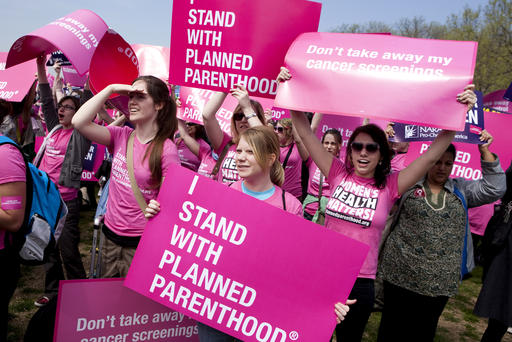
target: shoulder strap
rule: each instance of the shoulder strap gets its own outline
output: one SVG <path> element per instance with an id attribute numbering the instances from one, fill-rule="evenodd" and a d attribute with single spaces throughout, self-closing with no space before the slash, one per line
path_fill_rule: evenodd
<path id="1" fill-rule="evenodd" d="M 281 189 L 282 191 L 282 198 L 283 210 L 286 211 L 286 207 L 285 192 L 286 194 L 285 190 Z"/>
<path id="2" fill-rule="evenodd" d="M 225 157 L 229 149 L 234 143 L 231 141 L 227 143 L 219 156 L 219 157 L 211 173 L 212 176 L 216 176 Z"/>
<path id="3" fill-rule="evenodd" d="M 289 158 L 292 152 L 294 145 L 294 143 L 292 143 L 289 148 L 286 156 L 285 159 L 282 164 L 283 169 L 285 169 Z"/>
<path id="4" fill-rule="evenodd" d="M 37 168 L 40 165 L 43 155 L 45 151 L 48 139 L 54 134 L 54 132 L 62 128 L 62 125 L 59 124 L 55 126 L 54 127 L 45 137 L 42 144 L 39 149 L 34 159 L 33 163 Z"/>
<path id="5" fill-rule="evenodd" d="M 318 201 L 319 205 L 320 205 L 323 189 L 323 182 L 324 178 L 322 173 L 320 172 L 319 188 L 318 197 Z"/>
<path id="6" fill-rule="evenodd" d="M 134 196 L 137 201 L 142 212 L 144 213 L 147 206 L 147 204 L 144 198 L 140 189 L 137 184 L 134 173 L 133 156 L 133 147 L 134 143 L 135 131 L 132 131 L 128 139 L 127 144 L 126 161 L 130 183 Z"/>

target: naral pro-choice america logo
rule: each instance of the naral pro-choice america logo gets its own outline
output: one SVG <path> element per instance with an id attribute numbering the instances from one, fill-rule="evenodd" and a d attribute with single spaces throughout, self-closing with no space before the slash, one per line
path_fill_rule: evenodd
<path id="1" fill-rule="evenodd" d="M 409 138 L 418 138 L 419 136 L 419 130 L 417 125 L 405 125 L 405 130 L 404 134 L 406 139 Z"/>

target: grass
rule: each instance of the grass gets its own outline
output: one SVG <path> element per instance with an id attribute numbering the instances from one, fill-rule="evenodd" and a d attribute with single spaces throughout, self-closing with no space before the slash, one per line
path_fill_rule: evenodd
<path id="1" fill-rule="evenodd" d="M 474 342 L 479 341 L 487 325 L 487 321 L 472 314 L 473 308 L 480 290 L 482 269 L 478 267 L 472 272 L 473 276 L 461 284 L 458 295 L 450 299 L 441 317 L 437 331 L 435 342 L 448 342 L 461 341 Z M 15 293 L 9 307 L 10 316 L 9 325 L 8 341 L 13 342 L 22 341 L 26 327 L 32 315 L 37 311 L 33 303 L 44 291 L 44 271 L 43 266 L 22 266 L 21 271 L 22 275 Z M 87 272 L 89 271 L 90 251 L 92 244 L 92 227 L 93 211 L 82 212 L 80 222 L 81 238 L 80 251 L 83 257 L 84 265 Z M 369 342 L 376 341 L 378 328 L 380 320 L 380 313 L 376 312 L 371 315 L 362 341 Z M 512 342 L 512 335 L 506 334 L 503 342 Z"/>

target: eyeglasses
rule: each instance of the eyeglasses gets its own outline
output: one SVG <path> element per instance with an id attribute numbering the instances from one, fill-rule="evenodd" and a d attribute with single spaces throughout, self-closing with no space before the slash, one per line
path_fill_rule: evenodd
<path id="1" fill-rule="evenodd" d="M 377 143 L 367 143 L 367 144 L 359 142 L 352 142 L 351 145 L 352 150 L 357 152 L 361 152 L 364 148 L 368 153 L 374 153 L 378 151 L 380 147 L 379 146 Z"/>
<path id="2" fill-rule="evenodd" d="M 190 122 L 186 122 L 186 126 L 189 127 L 194 127 L 199 125 L 196 123 Z"/>
<path id="3" fill-rule="evenodd" d="M 74 107 L 67 105 L 63 105 L 59 104 L 57 107 L 57 110 L 61 109 L 59 108 L 64 108 L 64 110 L 75 110 L 75 107 Z"/>
<path id="4" fill-rule="evenodd" d="M 233 118 L 235 121 L 239 121 L 244 120 L 242 119 L 246 116 L 242 113 L 235 113 L 233 114 Z"/>
<path id="5" fill-rule="evenodd" d="M 277 127 L 274 127 L 274 131 L 276 132 L 283 133 L 284 131 L 284 127 L 279 126 L 275 126 Z"/>

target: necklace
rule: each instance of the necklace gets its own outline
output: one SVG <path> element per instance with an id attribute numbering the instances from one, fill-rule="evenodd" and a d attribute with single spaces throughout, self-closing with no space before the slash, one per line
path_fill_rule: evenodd
<path id="1" fill-rule="evenodd" d="M 426 181 L 425 181 L 422 187 L 425 192 L 425 200 L 427 204 L 432 210 L 437 211 L 443 210 L 445 208 L 446 192 L 443 187 L 441 190 L 436 196 L 438 200 L 442 197 L 442 203 L 439 201 L 434 202 L 433 199 L 434 195 L 431 190 Z"/>

